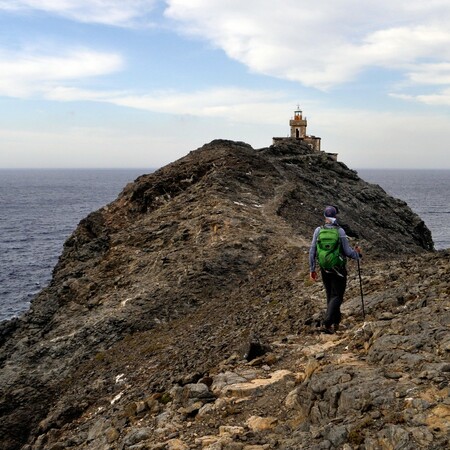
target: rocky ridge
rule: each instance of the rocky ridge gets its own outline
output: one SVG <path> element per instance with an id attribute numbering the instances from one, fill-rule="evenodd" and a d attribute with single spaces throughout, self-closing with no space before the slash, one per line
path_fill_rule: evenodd
<path id="1" fill-rule="evenodd" d="M 448 251 L 434 252 L 431 237 L 423 222 L 403 202 L 388 197 L 380 187 L 366 183 L 344 165 L 295 143 L 255 150 L 243 143 L 216 140 L 170 165 L 127 186 L 116 201 L 84 219 L 66 244 L 50 285 L 37 297 L 28 313 L 1 326 L 1 448 L 48 449 L 180 449 L 347 448 L 442 448 L 448 445 L 450 363 Z M 313 228 L 320 224 L 323 206 L 330 203 L 339 206 L 347 233 L 364 247 L 363 272 L 367 317 L 362 321 L 358 281 L 353 267 L 345 305 L 345 330 L 327 337 L 316 332 L 324 302 L 322 287 L 308 282 L 307 252 Z"/>

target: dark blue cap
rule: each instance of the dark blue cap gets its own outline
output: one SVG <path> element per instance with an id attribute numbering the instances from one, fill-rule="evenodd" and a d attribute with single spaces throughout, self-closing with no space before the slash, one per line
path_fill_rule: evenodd
<path id="1" fill-rule="evenodd" d="M 325 208 L 324 215 L 327 218 L 336 218 L 337 212 L 336 208 L 333 206 L 328 206 Z"/>

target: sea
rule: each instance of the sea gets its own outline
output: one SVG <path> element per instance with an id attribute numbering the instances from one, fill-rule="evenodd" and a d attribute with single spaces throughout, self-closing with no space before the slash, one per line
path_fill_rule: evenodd
<path id="1" fill-rule="evenodd" d="M 50 282 L 53 268 L 57 262 L 65 241 L 75 229 L 79 222 L 91 212 L 113 201 L 127 184 L 143 174 L 152 172 L 152 169 L 73 169 L 48 169 L 0 169 L 0 321 L 18 316 L 28 309 L 32 298 Z M 450 170 L 390 170 L 360 169 L 357 174 L 368 182 L 378 184 L 389 194 L 405 201 L 425 222 L 432 233 L 436 249 L 450 248 Z"/>

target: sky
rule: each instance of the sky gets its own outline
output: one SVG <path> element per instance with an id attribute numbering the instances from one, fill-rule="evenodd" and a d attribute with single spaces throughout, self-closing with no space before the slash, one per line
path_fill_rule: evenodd
<path id="1" fill-rule="evenodd" d="M 258 149 L 272 144 L 272 137 L 289 135 L 289 121 L 298 105 L 308 120 L 308 133 L 322 138 L 322 150 L 339 154 L 339 159 L 352 168 L 450 168 L 450 2 L 446 0 L 278 0 L 82 0 L 0 0 L 0 168 L 154 168 L 162 166 L 215 139 L 243 141 Z"/>

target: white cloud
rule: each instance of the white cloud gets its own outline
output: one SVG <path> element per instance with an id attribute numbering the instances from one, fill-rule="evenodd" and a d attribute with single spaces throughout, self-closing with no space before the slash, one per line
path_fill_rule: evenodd
<path id="1" fill-rule="evenodd" d="M 273 123 L 273 117 L 276 113 L 275 109 L 285 95 L 280 92 L 264 91 L 255 91 L 234 87 L 229 88 L 212 88 L 189 93 L 177 92 L 158 92 L 152 95 L 139 96 L 133 95 L 125 95 L 117 97 L 112 96 L 106 100 L 118 105 L 147 110 L 180 115 L 192 115 L 200 117 L 216 117 L 225 118 L 230 121 L 237 121 L 243 123 Z"/>
<path id="2" fill-rule="evenodd" d="M 98 52 L 88 49 L 67 51 L 65 54 L 53 55 L 23 52 L 15 53 L 0 51 L 0 94 L 7 97 L 34 98 L 65 102 L 84 101 L 99 102 L 159 113 L 189 116 L 223 118 L 231 122 L 275 124 L 277 113 L 281 116 L 292 108 L 292 100 L 287 98 L 287 94 L 279 91 L 254 90 L 237 87 L 211 87 L 191 92 L 171 90 L 148 92 L 138 92 L 130 90 L 100 90 L 86 87 L 91 78 L 112 74 L 124 68 L 123 58 L 119 54 Z"/>
<path id="3" fill-rule="evenodd" d="M 407 75 L 412 82 L 420 84 L 437 85 L 450 85 L 450 62 L 446 63 L 430 64 L 423 64 L 416 67 Z"/>
<path id="4" fill-rule="evenodd" d="M 142 95 L 122 91 L 98 91 L 69 87 L 59 86 L 46 90 L 43 94 L 46 99 L 58 101 L 92 101 L 108 103 L 131 108 L 179 116 L 190 116 L 227 119 L 228 121 L 250 124 L 260 123 L 273 124 L 280 123 L 280 118 L 286 115 L 286 111 L 292 109 L 292 103 L 287 94 L 279 91 L 252 90 L 235 87 L 217 87 L 192 92 L 170 91 L 159 91 Z"/>
<path id="5" fill-rule="evenodd" d="M 246 2 L 235 0 L 168 0 L 166 16 L 176 22 L 183 33 L 205 39 L 224 50 L 228 56 L 246 65 L 253 71 L 300 82 L 307 86 L 324 89 L 355 79 L 360 72 L 371 67 L 400 71 L 407 76 L 426 59 L 429 63 L 442 64 L 450 61 L 450 4 L 447 0 L 426 2 L 421 0 L 375 1 L 344 0 L 337 3 L 329 0 L 317 0 L 313 2 L 294 0 L 285 0 L 274 6 L 273 0 L 250 0 Z"/>
<path id="6" fill-rule="evenodd" d="M 32 10 L 58 15 L 72 20 L 90 23 L 97 23 L 118 26 L 131 26 L 141 21 L 153 8 L 159 0 L 50 0 L 0 0 L 0 10 L 4 10 L 12 12 L 18 12 Z"/>
<path id="7" fill-rule="evenodd" d="M 353 81 L 365 70 L 375 68 L 399 73 L 407 83 L 396 83 L 397 96 L 412 95 L 405 91 L 415 85 L 449 85 L 450 43 L 450 2 L 446 0 L 431 0 L 424 4 L 423 0 L 398 0 L 394 2 L 386 0 L 342 0 L 338 3 L 330 0 L 317 0 L 313 2 L 298 0 L 284 0 L 275 6 L 272 0 L 165 0 L 7 0 L 0 0 L 0 10 L 19 11 L 36 10 L 65 17 L 73 20 L 127 26 L 149 19 L 157 3 L 166 4 L 165 16 L 180 32 L 203 39 L 224 50 L 229 57 L 246 65 L 251 71 L 298 82 L 310 87 L 326 90 L 336 85 Z M 130 103 L 149 104 L 149 98 L 130 99 Z M 10 92 L 20 92 L 21 88 L 12 83 Z M 446 105 L 446 95 L 440 101 Z"/>
<path id="8" fill-rule="evenodd" d="M 28 97 L 36 94 L 40 95 L 53 89 L 63 82 L 74 81 L 78 82 L 83 79 L 112 73 L 122 68 L 124 63 L 120 55 L 113 53 L 104 53 L 83 49 L 70 51 L 62 55 L 41 55 L 24 53 L 14 54 L 0 51 L 0 95 L 15 97 Z"/>
<path id="9" fill-rule="evenodd" d="M 391 96 L 404 100 L 417 102 L 432 106 L 450 106 L 450 88 L 448 88 L 436 93 L 430 94 L 411 95 L 405 94 L 391 94 Z"/>

